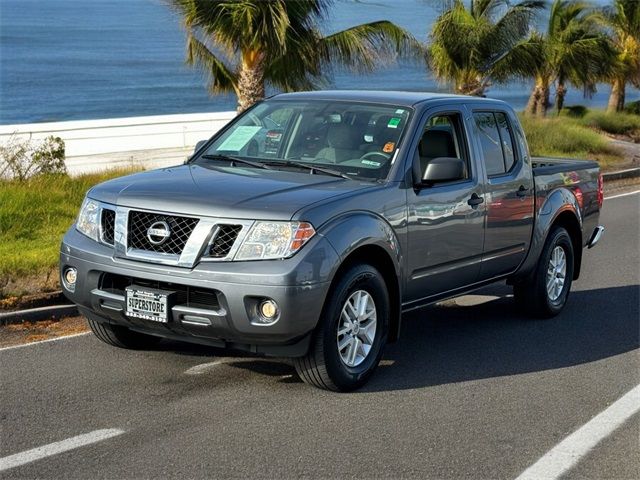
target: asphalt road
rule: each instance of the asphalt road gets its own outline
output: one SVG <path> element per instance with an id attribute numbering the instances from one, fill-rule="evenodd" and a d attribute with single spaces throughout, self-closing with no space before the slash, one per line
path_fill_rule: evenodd
<path id="1" fill-rule="evenodd" d="M 348 395 L 323 392 L 302 384 L 291 366 L 277 360 L 218 356 L 218 351 L 175 343 L 164 343 L 155 351 L 133 352 L 109 348 L 90 335 L 0 351 L 0 458 L 100 429 L 121 429 L 121 435 L 0 472 L 0 478 L 77 478 L 324 477 L 515 478 L 560 441 L 640 383 L 639 330 L 640 253 L 639 224 L 640 194 L 607 200 L 601 217 L 608 230 L 599 246 L 586 252 L 583 272 L 562 315 L 550 321 L 528 321 L 514 310 L 508 289 L 500 285 L 483 290 L 478 295 L 426 309 L 406 317 L 401 341 L 389 347 L 377 374 L 365 389 Z M 582 459 L 566 478 L 638 478 L 640 472 L 639 417 L 635 415 Z"/>

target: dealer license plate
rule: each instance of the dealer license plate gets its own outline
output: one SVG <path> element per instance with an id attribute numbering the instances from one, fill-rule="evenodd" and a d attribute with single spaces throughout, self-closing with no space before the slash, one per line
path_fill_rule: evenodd
<path id="1" fill-rule="evenodd" d="M 126 312 L 127 316 L 149 320 L 164 323 L 168 321 L 168 293 L 140 289 L 133 287 L 126 287 Z"/>

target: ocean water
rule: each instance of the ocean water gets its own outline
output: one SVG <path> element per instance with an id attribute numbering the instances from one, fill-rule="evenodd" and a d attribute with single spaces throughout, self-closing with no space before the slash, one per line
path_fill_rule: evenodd
<path id="1" fill-rule="evenodd" d="M 206 91 L 204 78 L 200 72 L 185 65 L 185 33 L 179 17 L 161 0 L 0 0 L 0 123 L 5 124 L 231 110 L 235 109 L 235 98 L 228 95 L 210 96 Z M 328 33 L 356 24 L 387 18 L 406 28 L 421 40 L 425 40 L 430 26 L 440 11 L 442 0 L 337 0 L 326 28 Z M 422 64 L 393 64 L 368 75 L 336 69 L 328 88 L 356 89 L 361 88 L 437 91 L 446 89 L 446 85 L 439 85 Z M 494 86 L 488 92 L 489 96 L 508 101 L 518 109 L 525 105 L 530 89 L 528 83 L 514 83 L 506 86 Z M 583 99 L 580 91 L 570 89 L 567 104 L 605 105 L 609 91 L 604 84 L 590 100 Z M 640 98 L 638 90 L 628 92 L 629 100 Z"/>

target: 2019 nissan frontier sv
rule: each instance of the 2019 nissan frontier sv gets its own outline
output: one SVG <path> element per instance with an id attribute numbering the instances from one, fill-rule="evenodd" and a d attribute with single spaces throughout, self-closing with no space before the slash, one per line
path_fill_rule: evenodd
<path id="1" fill-rule="evenodd" d="M 584 248 L 596 245 L 604 229 L 597 224 L 603 199 L 602 179 L 596 162 L 531 157 L 515 111 L 502 101 L 451 95 L 397 92 L 329 91 L 278 95 L 255 105 L 199 146 L 185 165 L 134 174 L 99 184 L 88 192 L 75 225 L 66 234 L 61 245 L 60 274 L 66 296 L 77 305 L 97 337 L 112 346 L 141 349 L 165 338 L 292 358 L 302 380 L 321 388 L 346 392 L 364 384 L 379 364 L 385 343 L 399 339 L 402 313 L 503 279 L 513 286 L 515 300 L 530 314 L 545 318 L 558 314 L 566 303 L 572 281 L 579 276 Z"/>

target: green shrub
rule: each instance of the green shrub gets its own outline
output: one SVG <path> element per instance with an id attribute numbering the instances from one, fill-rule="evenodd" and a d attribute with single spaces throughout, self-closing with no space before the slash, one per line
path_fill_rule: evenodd
<path id="1" fill-rule="evenodd" d="M 586 126 L 598 129 L 611 134 L 625 135 L 637 133 L 640 129 L 640 116 L 621 112 L 617 113 L 609 113 L 592 111 L 582 120 Z"/>
<path id="2" fill-rule="evenodd" d="M 636 115 L 640 115 L 640 101 L 630 102 L 626 105 L 624 110 L 626 113 Z"/>
<path id="3" fill-rule="evenodd" d="M 14 134 L 6 142 L 0 145 L 0 179 L 14 179 L 22 181 L 34 176 L 44 174 L 66 174 L 65 157 L 65 143 L 61 138 L 50 136 L 42 140 L 29 140 L 23 139 Z"/>
<path id="4" fill-rule="evenodd" d="M 573 118 L 583 118 L 589 112 L 588 108 L 582 105 L 576 105 L 574 106 L 565 106 L 562 111 L 563 115 Z"/>

